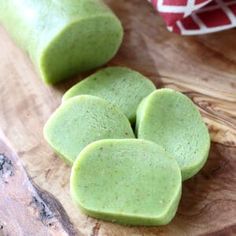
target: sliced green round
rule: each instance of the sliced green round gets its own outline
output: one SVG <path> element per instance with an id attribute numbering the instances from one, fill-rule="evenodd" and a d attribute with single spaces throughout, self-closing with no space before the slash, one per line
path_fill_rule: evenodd
<path id="1" fill-rule="evenodd" d="M 162 147 L 150 141 L 133 139 L 125 139 L 121 140 L 101 140 L 88 145 L 80 154 L 74 163 L 72 170 L 70 182 L 70 187 L 72 199 L 81 209 L 86 214 L 93 217 L 122 224 L 133 225 L 163 225 L 169 223 L 175 215 L 181 195 L 181 188 L 182 184 L 181 173 L 176 160 L 169 155 Z"/>
<path id="2" fill-rule="evenodd" d="M 62 104 L 49 119 L 44 128 L 44 135 L 46 140 L 57 153 L 67 161 L 72 164 L 82 149 L 88 144 L 97 140 L 109 138 L 109 139 L 116 138 L 135 138 L 130 124 L 126 116 L 113 105 L 102 99 L 97 97 L 86 95 L 82 95 L 73 98 Z"/>
<path id="3" fill-rule="evenodd" d="M 161 89 L 154 92 L 144 99 L 140 105 L 137 112 L 137 119 L 136 130 L 138 138 L 151 140 L 165 148 L 171 155 L 175 157 L 180 167 L 182 174 L 182 179 L 185 180 L 193 176 L 202 168 L 206 161 L 208 156 L 210 145 L 210 139 L 207 127 L 206 127 L 198 110 L 191 100 L 186 96 L 179 92 L 169 89 Z"/>
<path id="4" fill-rule="evenodd" d="M 63 101 L 65 101 L 72 97 L 83 94 L 87 94 L 97 96 L 105 99 L 118 107 L 128 118 L 131 122 L 135 122 L 137 108 L 142 99 L 148 95 L 156 89 L 154 84 L 148 79 L 139 73 L 130 69 L 122 67 L 109 67 L 99 71 L 80 82 L 67 91 L 63 97 Z"/>

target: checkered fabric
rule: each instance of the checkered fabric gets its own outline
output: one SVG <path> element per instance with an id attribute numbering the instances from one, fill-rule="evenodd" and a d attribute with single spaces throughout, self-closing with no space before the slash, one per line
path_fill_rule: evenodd
<path id="1" fill-rule="evenodd" d="M 236 26 L 236 0 L 148 0 L 160 14 L 163 18 L 166 23 L 169 30 L 180 34 L 187 35 L 203 34 L 208 33 L 224 30 L 232 28 Z"/>

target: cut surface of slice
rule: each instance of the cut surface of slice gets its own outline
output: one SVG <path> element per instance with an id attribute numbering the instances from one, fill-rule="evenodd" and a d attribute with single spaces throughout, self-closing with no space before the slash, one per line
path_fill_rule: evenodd
<path id="1" fill-rule="evenodd" d="M 137 108 L 142 99 L 148 95 L 156 89 L 154 84 L 150 80 L 139 73 L 130 69 L 123 67 L 108 67 L 93 74 L 77 84 L 67 91 L 63 97 L 64 102 L 72 97 L 83 94 L 87 94 L 97 96 L 103 98 L 108 101 L 115 105 L 127 116 L 129 120 L 133 123 L 135 122 Z"/>
<path id="2" fill-rule="evenodd" d="M 169 155 L 162 147 L 150 141 L 133 139 L 124 139 L 122 140 L 101 140 L 88 145 L 80 154 L 74 163 L 71 174 L 70 185 L 72 198 L 86 214 L 93 217 L 122 224 L 131 225 L 163 225 L 169 223 L 174 216 L 176 212 L 181 194 L 181 189 L 182 183 L 180 170 L 176 160 Z"/>
<path id="3" fill-rule="evenodd" d="M 83 148 L 90 143 L 100 139 L 111 138 L 135 138 L 130 124 L 126 116 L 113 105 L 102 99 L 94 96 L 82 95 L 71 99 L 60 106 L 49 119 L 44 128 L 44 135 L 46 140 L 57 153 L 63 158 L 70 163 L 74 163 L 73 162 Z"/>
<path id="4" fill-rule="evenodd" d="M 182 93 L 169 89 L 160 89 L 151 94 L 141 102 L 137 112 L 137 118 L 136 131 L 138 138 L 150 140 L 164 147 L 170 154 L 176 158 L 181 170 L 183 181 L 193 176 L 202 168 L 206 161 L 208 156 L 210 145 L 210 139 L 207 127 L 204 123 L 200 114 L 196 107 L 190 99 Z"/>

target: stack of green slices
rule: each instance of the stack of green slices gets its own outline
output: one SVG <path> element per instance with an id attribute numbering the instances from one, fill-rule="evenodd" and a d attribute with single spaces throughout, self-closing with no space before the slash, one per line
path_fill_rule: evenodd
<path id="1" fill-rule="evenodd" d="M 176 213 L 181 195 L 182 181 L 194 176 L 204 165 L 208 156 L 210 144 L 209 134 L 199 112 L 190 99 L 181 93 L 170 89 L 156 89 L 153 83 L 141 74 L 126 68 L 118 67 L 111 67 L 102 70 L 90 76 L 67 91 L 63 97 L 62 103 L 47 122 L 44 129 L 44 136 L 52 148 L 67 162 L 73 166 L 70 183 L 72 198 L 87 215 L 101 219 L 128 225 L 163 225 L 169 223 Z"/>

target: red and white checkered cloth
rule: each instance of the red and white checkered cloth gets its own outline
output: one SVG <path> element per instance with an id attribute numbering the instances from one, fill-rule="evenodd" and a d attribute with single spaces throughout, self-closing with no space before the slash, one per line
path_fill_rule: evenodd
<path id="1" fill-rule="evenodd" d="M 170 31 L 185 35 L 189 35 L 202 34 L 214 32 L 232 28 L 236 26 L 236 0 L 147 0 L 153 4 L 153 5 L 164 19 Z"/>

